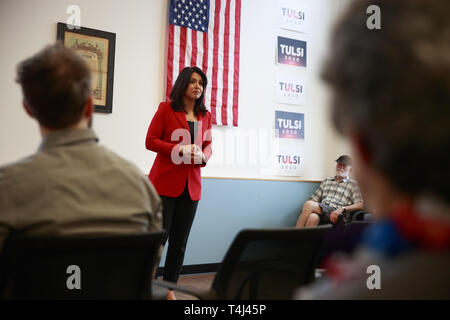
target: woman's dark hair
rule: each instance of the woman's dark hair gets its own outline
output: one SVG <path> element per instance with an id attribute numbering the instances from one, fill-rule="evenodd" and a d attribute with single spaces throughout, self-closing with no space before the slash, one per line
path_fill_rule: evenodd
<path id="1" fill-rule="evenodd" d="M 196 73 L 200 75 L 202 79 L 203 83 L 203 90 L 201 96 L 196 100 L 194 108 L 194 113 L 197 114 L 201 113 L 203 117 L 206 114 L 207 110 L 204 103 L 204 95 L 206 90 L 207 84 L 207 78 L 203 71 L 199 67 L 193 66 L 195 67 L 185 67 L 180 73 L 170 93 L 171 105 L 174 111 L 180 111 L 184 110 L 183 98 L 189 84 L 191 77 L 192 73 Z"/>
<path id="2" fill-rule="evenodd" d="M 42 126 L 53 129 L 60 129 L 68 127 L 76 123 L 81 119 L 83 110 L 86 103 L 91 94 L 91 72 L 83 59 L 74 51 L 65 47 L 60 41 L 55 44 L 47 46 L 35 55 L 21 62 L 17 67 L 17 76 L 16 80 L 22 87 L 24 99 L 33 116 Z"/>
<path id="3" fill-rule="evenodd" d="M 358 135 L 368 154 L 373 167 L 383 173 L 396 187 L 411 195 L 430 194 L 450 201 L 450 189 L 448 185 L 450 178 L 450 23 L 448 15 L 450 11 L 450 1 L 446 0 L 362 0 L 353 2 L 349 9 L 338 23 L 332 36 L 331 53 L 323 71 L 323 77 L 333 90 L 332 114 L 335 126 L 341 133 Z M 378 5 L 381 11 L 381 29 L 370 30 L 365 26 L 369 16 L 366 12 L 369 5 Z"/>

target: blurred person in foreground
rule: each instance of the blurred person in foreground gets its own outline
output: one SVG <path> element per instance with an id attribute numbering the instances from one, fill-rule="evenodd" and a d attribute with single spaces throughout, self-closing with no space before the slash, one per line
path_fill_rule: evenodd
<path id="1" fill-rule="evenodd" d="M 353 258 L 335 258 L 327 265 L 327 276 L 311 287 L 299 290 L 295 298 L 304 299 L 450 299 L 450 189 L 448 185 L 450 178 L 450 22 L 450 2 L 446 0 L 378 0 L 353 1 L 337 25 L 332 38 L 331 55 L 323 70 L 323 77 L 333 90 L 332 114 L 335 126 L 351 143 L 354 159 L 354 172 L 367 205 L 378 221 L 364 235 L 360 248 Z M 381 10 L 381 29 L 370 30 L 365 26 L 369 15 L 365 12 L 370 5 L 378 5 Z"/>
<path id="2" fill-rule="evenodd" d="M 17 68 L 17 82 L 21 85 L 23 94 L 23 107 L 26 113 L 38 122 L 42 140 L 36 153 L 19 161 L 0 167 L 0 251 L 5 239 L 13 234 L 58 236 L 80 234 L 114 234 L 135 233 L 160 230 L 162 222 L 162 203 L 157 193 L 145 176 L 136 166 L 104 147 L 99 145 L 97 136 L 90 127 L 93 111 L 93 100 L 91 94 L 91 72 L 82 58 L 72 50 L 64 47 L 60 42 L 46 47 L 33 56 L 20 63 Z"/>

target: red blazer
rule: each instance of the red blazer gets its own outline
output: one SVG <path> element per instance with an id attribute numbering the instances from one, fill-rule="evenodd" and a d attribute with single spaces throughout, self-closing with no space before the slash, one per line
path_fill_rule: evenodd
<path id="1" fill-rule="evenodd" d="M 149 179 L 157 190 L 158 194 L 171 197 L 177 197 L 181 195 L 184 190 L 187 178 L 188 186 L 190 196 L 192 200 L 200 200 L 201 196 L 201 174 L 200 169 L 207 163 L 197 164 L 177 164 L 172 161 L 172 154 L 176 158 L 181 159 L 178 155 L 180 146 L 191 144 L 191 138 L 188 124 L 183 111 L 175 112 L 172 108 L 169 102 L 161 102 L 149 126 L 146 139 L 146 148 L 157 153 L 157 155 L 149 174 Z M 209 111 L 203 116 L 198 114 L 198 124 L 201 128 L 196 137 L 195 142 L 202 149 L 207 161 L 210 157 L 212 152 L 211 144 L 212 142 L 211 129 L 211 115 Z M 173 132 L 178 129 L 184 129 Z M 171 137 L 174 132 L 174 138 Z"/>

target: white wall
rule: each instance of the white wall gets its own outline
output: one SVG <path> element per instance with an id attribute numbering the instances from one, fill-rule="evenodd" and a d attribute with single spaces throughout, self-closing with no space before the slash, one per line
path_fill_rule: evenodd
<path id="1" fill-rule="evenodd" d="M 155 107 L 162 98 L 163 86 L 166 30 L 167 2 L 156 0 L 151 1 L 143 0 L 124 1 L 120 0 L 73 1 L 47 0 L 2 0 L 0 6 L 0 35 L 3 43 L 8 45 L 2 51 L 0 83 L 1 92 L 0 105 L 0 143 L 1 149 L 0 164 L 11 161 L 36 151 L 39 141 L 37 125 L 27 117 L 21 108 L 21 93 L 18 85 L 14 83 L 15 65 L 21 60 L 36 52 L 46 44 L 54 42 L 56 38 L 56 22 L 67 22 L 66 8 L 72 3 L 81 7 L 81 25 L 84 26 L 116 33 L 116 41 L 113 110 L 111 115 L 95 114 L 94 127 L 102 143 L 138 164 L 144 171 L 154 159 L 151 153 L 146 151 L 144 144 L 147 126 L 155 111 Z"/>
<path id="2" fill-rule="evenodd" d="M 95 114 L 94 128 L 100 138 L 100 142 L 138 165 L 147 174 L 156 155 L 146 150 L 144 144 L 148 125 L 164 93 L 168 1 L 160 0 L 76 0 L 0 0 L 0 38 L 2 43 L 0 71 L 0 166 L 35 152 L 40 140 L 37 124 L 24 113 L 21 106 L 21 94 L 19 86 L 14 82 L 16 66 L 18 62 L 36 52 L 46 44 L 54 42 L 56 35 L 56 22 L 67 22 L 66 8 L 73 3 L 81 7 L 81 25 L 92 28 L 116 33 L 116 41 L 113 110 L 111 115 Z M 236 133 L 239 137 L 236 141 L 242 141 L 242 134 L 250 134 L 262 128 L 269 130 L 273 129 L 275 104 L 273 96 L 273 85 L 277 68 L 275 63 L 276 36 L 278 31 L 276 18 L 277 0 L 242 0 L 239 118 L 239 128 L 213 127 L 214 155 L 210 163 L 203 171 L 203 176 L 255 178 L 280 178 L 261 171 L 261 166 L 250 163 L 238 164 L 229 160 L 238 156 L 239 149 L 236 145 L 228 146 L 226 138 L 221 144 L 221 137 Z M 308 103 L 299 111 L 305 113 L 306 120 L 304 150 L 306 162 L 303 180 L 319 180 L 333 172 L 333 159 L 347 147 L 336 138 L 329 124 L 328 111 L 329 92 L 319 79 L 319 73 L 323 57 L 327 54 L 329 28 L 343 5 L 335 0 L 310 0 L 309 4 L 310 32 L 304 37 L 308 42 L 308 68 L 306 73 L 308 84 Z M 289 106 L 283 106 L 285 110 L 289 111 Z"/>

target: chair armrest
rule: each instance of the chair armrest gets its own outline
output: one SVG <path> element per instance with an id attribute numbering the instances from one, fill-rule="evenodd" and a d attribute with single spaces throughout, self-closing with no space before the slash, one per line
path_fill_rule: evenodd
<path id="1" fill-rule="evenodd" d="M 359 221 L 363 220 L 364 215 L 369 212 L 363 210 L 353 210 L 349 212 L 351 218 L 350 221 L 354 221 L 359 220 Z"/>
<path id="2" fill-rule="evenodd" d="M 217 299 L 216 296 L 215 291 L 212 289 L 201 289 L 191 286 L 183 286 L 172 282 L 161 280 L 154 280 L 153 279 L 152 284 L 159 286 L 164 287 L 171 290 L 175 290 L 192 295 L 196 297 L 201 300 L 213 300 Z"/>

